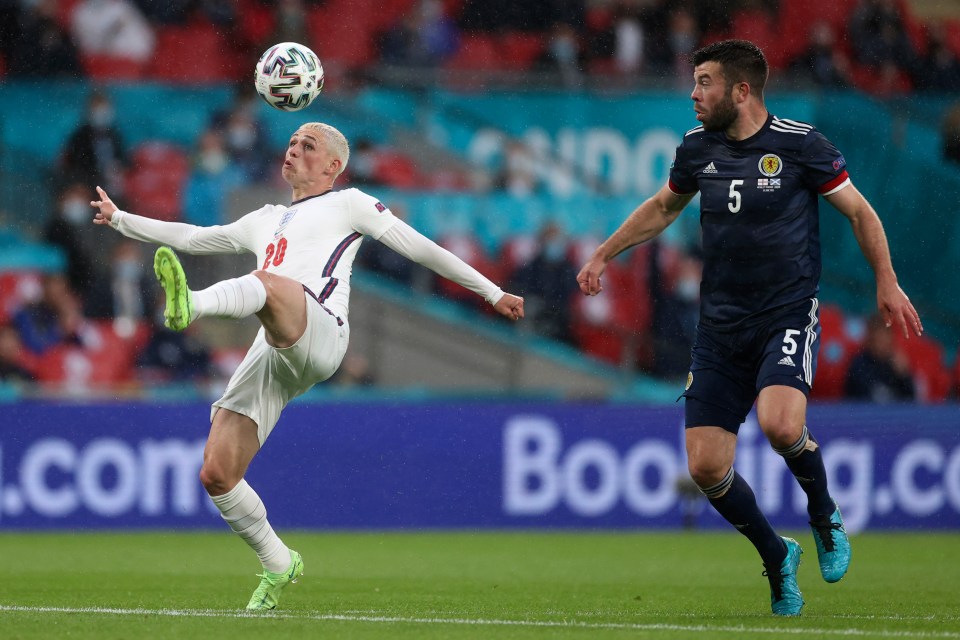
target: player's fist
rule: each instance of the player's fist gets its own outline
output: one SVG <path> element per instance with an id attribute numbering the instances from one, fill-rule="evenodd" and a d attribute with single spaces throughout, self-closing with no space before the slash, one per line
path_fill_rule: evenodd
<path id="1" fill-rule="evenodd" d="M 498 302 L 494 305 L 494 309 L 503 316 L 515 321 L 524 317 L 523 298 L 505 292 Z"/>
<path id="2" fill-rule="evenodd" d="M 600 258 L 593 256 L 581 269 L 576 279 L 582 293 L 586 295 L 598 295 L 602 290 L 601 276 L 604 271 L 606 266 L 606 262 Z"/>

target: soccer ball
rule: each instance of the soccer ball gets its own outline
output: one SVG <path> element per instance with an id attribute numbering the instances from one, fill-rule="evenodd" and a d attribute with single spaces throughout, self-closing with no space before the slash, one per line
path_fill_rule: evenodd
<path id="1" fill-rule="evenodd" d="M 291 42 L 283 42 L 272 46 L 266 50 L 256 65 L 255 74 L 255 84 L 257 92 L 270 106 L 285 111 L 298 111 L 308 106 L 320 92 L 323 86 L 324 74 L 320 60 L 312 50 L 302 44 Z"/>

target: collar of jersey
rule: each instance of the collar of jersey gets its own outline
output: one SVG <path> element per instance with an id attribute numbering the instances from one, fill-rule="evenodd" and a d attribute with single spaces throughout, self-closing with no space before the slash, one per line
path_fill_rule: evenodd
<path id="1" fill-rule="evenodd" d="M 768 116 L 765 122 L 756 133 L 745 139 L 737 141 L 728 138 L 725 133 L 720 133 L 727 144 L 734 146 L 746 146 L 750 144 L 759 136 L 766 132 L 772 122 L 774 117 L 773 114 L 768 112 Z"/>
<path id="2" fill-rule="evenodd" d="M 297 205 L 310 199 L 320 197 L 332 191 L 332 189 L 328 189 L 328 190 L 322 193 L 309 196 L 303 198 L 295 201 L 291 202 L 291 206 Z"/>

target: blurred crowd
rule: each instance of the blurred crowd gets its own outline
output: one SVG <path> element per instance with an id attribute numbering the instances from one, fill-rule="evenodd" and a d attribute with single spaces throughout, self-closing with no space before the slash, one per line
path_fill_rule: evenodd
<path id="1" fill-rule="evenodd" d="M 774 72 L 794 81 L 822 87 L 855 87 L 878 95 L 960 91 L 960 23 L 918 22 L 898 0 L 864 0 L 803 3 L 743 0 L 692 3 L 667 0 L 553 0 L 531 3 L 502 0 L 149 0 L 0 0 L 0 77 L 198 81 L 195 62 L 188 77 L 176 60 L 186 55 L 210 62 L 200 81 L 239 81 L 229 108 L 212 114 L 190 150 L 156 140 L 130 149 L 118 131 L 116 110 L 108 90 L 92 90 L 81 122 L 65 140 L 53 173 L 57 205 L 46 217 L 43 240 L 62 249 L 68 263 L 63 274 L 0 274 L 0 381 L 102 382 L 135 388 L 160 382 L 210 381 L 230 371 L 237 353 L 218 353 L 191 331 L 177 334 L 162 327 L 162 304 L 143 247 L 90 225 L 92 185 L 103 185 L 118 204 L 164 219 L 211 226 L 228 222 L 227 197 L 239 185 L 278 183 L 275 167 L 284 150 L 270 147 L 246 70 L 228 63 L 249 58 L 274 41 L 300 41 L 316 47 L 330 71 L 360 78 L 371 67 L 525 72 L 565 87 L 577 87 L 594 77 L 688 82 L 687 55 L 706 41 L 733 36 L 755 39 L 769 53 Z M 525 295 L 528 317 L 521 330 L 565 344 L 613 365 L 669 379 L 684 377 L 697 320 L 701 263 L 697 247 L 655 243 L 633 250 L 609 267 L 604 297 L 585 298 L 578 293 L 574 275 L 599 240 L 570 236 L 560 223 L 553 221 L 490 250 L 468 234 L 452 234 L 436 240 L 508 289 Z M 845 318 L 825 322 L 820 365 L 827 381 L 814 395 L 875 401 L 936 400 L 957 395 L 960 371 L 930 370 L 924 352 L 891 337 L 874 319 Z M 357 138 L 344 185 L 363 187 L 475 189 L 478 179 L 466 171 L 423 172 L 400 148 Z M 476 298 L 371 241 L 362 248 L 358 265 L 405 285 L 475 306 Z M 508 142 L 501 167 L 485 187 L 521 196 L 538 190 L 536 157 L 521 141 Z M 365 356 L 351 353 L 337 380 L 344 385 L 374 384 Z M 958 133 L 945 136 L 945 154 L 960 159 L 960 108 L 948 120 Z"/>
<path id="2" fill-rule="evenodd" d="M 378 64 L 401 67 L 543 72 L 568 85 L 596 76 L 687 78 L 686 56 L 707 40 L 740 36 L 757 42 L 767 52 L 775 72 L 789 71 L 791 81 L 803 80 L 826 87 L 855 86 L 879 95 L 915 91 L 954 92 L 960 89 L 960 21 L 918 19 L 905 0 L 817 0 L 809 2 L 734 0 L 691 2 L 676 0 L 544 0 L 536 3 L 505 0 L 83 0 L 1 0 L 0 5 L 0 73 L 15 78 L 43 77 L 153 79 L 181 81 L 238 80 L 247 76 L 246 66 L 236 62 L 253 58 L 272 42 L 297 41 L 314 47 L 335 71 L 361 71 Z M 184 78 L 185 64 L 192 63 L 191 78 Z"/>

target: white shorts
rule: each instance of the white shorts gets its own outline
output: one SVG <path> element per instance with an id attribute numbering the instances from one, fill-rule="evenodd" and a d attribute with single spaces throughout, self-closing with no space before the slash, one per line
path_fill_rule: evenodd
<path id="1" fill-rule="evenodd" d="M 211 423 L 219 408 L 227 409 L 248 417 L 257 424 L 259 441 L 262 446 L 278 421 L 281 412 L 289 401 L 305 392 L 315 384 L 331 377 L 339 367 L 346 351 L 349 339 L 349 326 L 305 291 L 307 318 L 306 331 L 295 344 L 286 348 L 275 348 L 268 344 L 262 328 L 229 382 L 224 395 L 211 406 Z"/>

